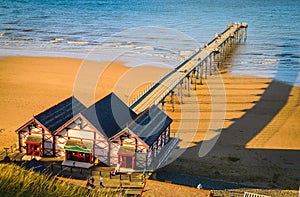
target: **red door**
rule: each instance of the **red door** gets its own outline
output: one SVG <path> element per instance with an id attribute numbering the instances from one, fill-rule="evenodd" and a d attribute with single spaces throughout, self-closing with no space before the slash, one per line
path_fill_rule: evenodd
<path id="1" fill-rule="evenodd" d="M 27 141 L 26 146 L 26 153 L 27 155 L 36 156 L 41 156 L 41 143 L 28 143 Z"/>

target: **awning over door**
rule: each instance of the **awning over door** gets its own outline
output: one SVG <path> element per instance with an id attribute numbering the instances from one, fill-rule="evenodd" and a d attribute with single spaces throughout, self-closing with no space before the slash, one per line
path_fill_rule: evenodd
<path id="1" fill-rule="evenodd" d="M 127 146 L 121 146 L 119 150 L 118 154 L 130 154 L 134 155 L 135 153 L 135 147 Z"/>
<path id="2" fill-rule="evenodd" d="M 36 143 L 37 144 L 42 143 L 42 136 L 36 135 L 29 135 L 26 140 L 25 143 Z"/>
<path id="3" fill-rule="evenodd" d="M 69 151 L 79 152 L 86 153 L 91 153 L 92 151 L 93 144 L 92 142 L 77 140 L 69 139 L 64 147 L 64 150 Z"/>

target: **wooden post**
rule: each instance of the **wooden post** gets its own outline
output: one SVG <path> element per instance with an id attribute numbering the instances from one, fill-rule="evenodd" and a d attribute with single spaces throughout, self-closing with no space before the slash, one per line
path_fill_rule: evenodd
<path id="1" fill-rule="evenodd" d="M 203 85 L 203 81 L 202 83 L 203 77 L 203 63 L 205 62 L 202 62 L 200 66 L 200 85 Z"/>
<path id="2" fill-rule="evenodd" d="M 196 73 L 196 79 L 199 79 L 199 66 L 196 67 L 196 71 L 197 75 Z"/>
<path id="3" fill-rule="evenodd" d="M 244 28 L 244 44 L 246 42 L 247 36 L 247 28 Z"/>
<path id="4" fill-rule="evenodd" d="M 196 84 L 197 84 L 196 77 L 193 79 L 195 79 L 194 88 L 195 91 L 197 89 Z"/>
<path id="5" fill-rule="evenodd" d="M 208 67 L 207 59 L 205 59 L 204 63 L 205 61 L 205 79 L 207 79 Z"/>
<path id="6" fill-rule="evenodd" d="M 210 72 L 210 76 L 212 76 L 212 54 L 210 54 L 210 60 L 209 58 L 210 66 L 210 70 L 209 68 Z"/>
<path id="7" fill-rule="evenodd" d="M 181 80 L 180 85 L 180 90 L 181 94 L 180 92 L 181 98 L 181 104 L 183 104 L 183 87 L 182 86 L 183 82 Z"/>
<path id="8" fill-rule="evenodd" d="M 215 61 L 216 55 L 215 51 L 212 55 L 213 61 L 213 69 L 214 75 L 217 69 L 216 64 L 216 59 Z"/>
<path id="9" fill-rule="evenodd" d="M 188 92 L 188 96 L 190 96 L 190 86 L 189 81 L 190 77 L 191 76 L 187 75 L 187 82 L 188 80 L 187 86 Z"/>
<path id="10" fill-rule="evenodd" d="M 180 104 L 180 103 L 179 97 L 181 96 L 180 87 L 180 83 L 178 83 L 176 87 L 177 87 L 177 94 L 178 100 L 178 104 Z"/>
<path id="11" fill-rule="evenodd" d="M 173 90 L 169 93 L 171 93 L 171 98 L 172 110 L 174 113 L 174 91 Z"/>

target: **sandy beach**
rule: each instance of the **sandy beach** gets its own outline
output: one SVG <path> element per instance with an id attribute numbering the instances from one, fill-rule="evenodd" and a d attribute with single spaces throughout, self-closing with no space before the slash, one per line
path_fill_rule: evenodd
<path id="1" fill-rule="evenodd" d="M 268 79 L 261 78 L 254 76 L 234 76 L 225 72 L 222 76 L 222 84 L 216 76 L 208 77 L 202 86 L 198 85 L 200 80 L 196 81 L 196 90 L 191 91 L 191 97 L 184 97 L 184 105 L 175 104 L 175 112 L 172 112 L 170 104 L 166 104 L 166 112 L 173 118 L 172 135 L 188 140 L 181 148 L 187 148 L 184 154 L 174 162 L 162 170 L 236 181 L 243 180 L 240 174 L 244 174 L 246 181 L 253 183 L 271 183 L 274 187 L 279 186 L 290 187 L 295 189 L 295 185 L 299 180 L 300 167 L 298 162 L 300 146 L 299 122 L 300 114 L 300 88 Z M 34 57 L 0 57 L 0 102 L 1 111 L 0 127 L 1 149 L 17 142 L 17 136 L 14 131 L 34 116 L 64 99 L 72 95 L 73 87 L 78 70 L 83 63 L 81 59 Z M 125 102 L 129 103 L 169 71 L 171 69 L 152 67 L 151 65 L 133 68 L 126 67 L 123 63 L 90 62 L 84 61 L 91 67 L 100 68 L 101 75 L 97 84 L 96 91 L 92 92 L 98 100 L 113 91 Z M 212 140 L 220 133 L 206 131 L 210 128 L 216 128 L 222 129 L 220 136 L 211 152 L 202 158 L 197 157 L 202 142 Z M 86 105 L 92 104 L 93 100 L 86 100 Z M 212 107 L 217 109 L 212 117 Z M 226 94 L 225 101 L 222 94 L 224 90 Z M 89 72 L 85 77 L 89 78 Z M 215 106 L 211 105 L 214 100 Z M 213 99 L 210 94 L 214 94 Z"/>
<path id="2" fill-rule="evenodd" d="M 218 100 L 220 89 L 223 89 L 213 76 L 208 78 L 205 85 L 195 91 L 187 100 L 186 104 L 177 107 L 181 112 L 189 113 L 186 119 L 181 119 L 181 121 L 176 121 L 173 125 L 181 128 L 177 137 L 190 139 L 192 135 L 194 137 L 185 152 L 177 159 L 172 163 L 160 170 L 162 172 L 168 172 L 207 177 L 215 179 L 255 185 L 260 187 L 298 189 L 299 185 L 299 176 L 300 168 L 299 161 L 300 157 L 299 118 L 299 101 L 300 91 L 299 87 L 293 87 L 288 84 L 269 79 L 265 79 L 254 76 L 234 76 L 225 73 L 222 76 L 224 87 L 226 91 L 226 97 L 216 101 L 217 110 L 213 113 L 222 115 L 218 118 L 213 118 L 211 110 L 212 106 L 212 92 Z M 202 147 L 206 143 L 211 143 L 215 144 L 209 153 L 199 157 L 199 153 Z M 209 126 L 218 123 L 218 126 L 222 125 L 222 129 L 217 132 L 209 131 Z M 191 123 L 198 124 L 198 133 L 194 133 L 189 127 Z M 199 104 L 200 118 L 198 123 L 193 117 L 198 113 L 194 110 Z M 171 117 L 180 119 L 182 113 L 178 113 L 168 112 Z M 184 151 L 184 147 L 180 147 L 179 151 Z M 224 115 L 224 121 L 220 121 Z M 189 124 L 181 125 L 185 122 Z"/>
<path id="3" fill-rule="evenodd" d="M 78 70 L 83 63 L 92 68 L 84 77 L 88 78 L 92 75 L 95 68 L 101 73 L 96 87 L 96 91 L 91 92 L 94 96 L 94 101 L 89 100 L 85 102 L 87 106 L 95 101 L 99 100 L 113 91 L 126 103 L 138 96 L 139 90 L 149 87 L 147 86 L 156 81 L 166 73 L 169 69 L 147 66 L 143 67 L 129 68 L 118 62 L 111 63 L 103 62 L 91 62 L 78 59 L 62 58 L 28 57 L 0 57 L 0 98 L 1 102 L 0 127 L 1 148 L 8 147 L 13 144 L 17 143 L 17 136 L 14 131 L 24 124 L 34 116 L 72 95 L 74 82 L 75 82 Z M 88 87 L 86 91 L 91 91 Z"/>

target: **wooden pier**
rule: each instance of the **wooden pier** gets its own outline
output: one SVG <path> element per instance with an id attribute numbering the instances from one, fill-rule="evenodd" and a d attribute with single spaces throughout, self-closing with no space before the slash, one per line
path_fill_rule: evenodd
<path id="1" fill-rule="evenodd" d="M 245 23 L 236 23 L 234 24 L 228 24 L 226 30 L 220 34 L 216 34 L 214 38 L 202 48 L 198 50 L 191 56 L 170 72 L 161 79 L 142 95 L 131 104 L 131 109 L 137 113 L 144 111 L 147 108 L 153 105 L 157 105 L 161 103 L 163 108 L 165 97 L 170 96 L 173 112 L 174 110 L 174 94 L 176 89 L 178 98 L 180 96 L 179 102 L 183 104 L 183 85 L 187 91 L 187 95 L 189 96 L 192 82 L 194 84 L 196 90 L 196 79 L 198 79 L 201 85 L 203 78 L 207 78 L 208 75 L 212 75 L 221 68 L 222 63 L 230 53 L 233 47 L 237 44 L 246 39 L 247 35 L 247 29 L 248 25 Z"/>

